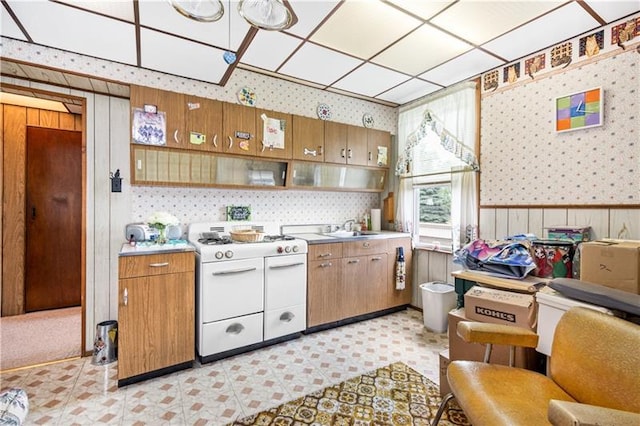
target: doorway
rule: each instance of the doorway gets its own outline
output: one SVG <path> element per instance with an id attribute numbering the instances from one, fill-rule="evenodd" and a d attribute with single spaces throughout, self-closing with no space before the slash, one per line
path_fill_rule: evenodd
<path id="1" fill-rule="evenodd" d="M 77 131 L 27 126 L 26 172 L 26 206 L 25 311 L 29 312 L 70 307 L 81 305 L 82 198 L 82 132 Z"/>

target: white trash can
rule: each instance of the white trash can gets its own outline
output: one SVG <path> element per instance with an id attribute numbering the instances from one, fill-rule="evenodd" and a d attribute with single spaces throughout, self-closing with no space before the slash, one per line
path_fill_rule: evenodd
<path id="1" fill-rule="evenodd" d="M 425 327 L 431 331 L 438 333 L 442 333 L 446 332 L 448 323 L 448 312 L 456 307 L 456 294 L 453 285 L 445 282 L 428 282 L 420 285 L 422 296 L 422 304 Z"/>

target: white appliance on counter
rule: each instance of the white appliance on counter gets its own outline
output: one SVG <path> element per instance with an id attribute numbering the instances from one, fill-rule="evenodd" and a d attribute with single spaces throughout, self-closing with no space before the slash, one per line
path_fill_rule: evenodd
<path id="1" fill-rule="evenodd" d="M 188 228 L 188 240 L 196 249 L 196 348 L 201 361 L 208 362 L 264 345 L 299 336 L 306 327 L 307 255 L 307 241 L 280 234 L 280 225 L 275 223 L 238 222 L 191 223 Z M 239 242 L 231 239 L 230 232 L 239 226 L 265 233 L 261 242 Z"/>

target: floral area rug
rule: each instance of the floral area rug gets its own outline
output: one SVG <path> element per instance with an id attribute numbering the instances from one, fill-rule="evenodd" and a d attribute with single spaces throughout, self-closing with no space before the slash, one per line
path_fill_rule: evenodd
<path id="1" fill-rule="evenodd" d="M 346 426 L 359 425 L 429 425 L 436 413 L 441 399 L 437 385 L 400 361 L 390 365 L 317 391 L 305 396 L 236 421 L 229 425 L 268 425 L 287 426 L 312 424 L 317 425 Z M 468 425 L 467 419 L 455 402 L 451 400 L 439 424 L 444 425 Z"/>

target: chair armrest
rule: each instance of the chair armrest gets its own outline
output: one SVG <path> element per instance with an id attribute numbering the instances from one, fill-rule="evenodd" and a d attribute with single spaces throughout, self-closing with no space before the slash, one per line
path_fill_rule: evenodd
<path id="1" fill-rule="evenodd" d="M 538 343 L 538 335 L 532 331 L 521 327 L 498 324 L 464 321 L 460 321 L 457 326 L 457 333 L 461 338 L 467 342 L 515 346 L 531 348 L 535 348 Z"/>
<path id="2" fill-rule="evenodd" d="M 640 414 L 636 413 L 579 403 L 556 400 L 551 400 L 548 409 L 548 420 L 555 426 L 590 426 L 594 425 L 603 426 L 635 426 L 640 425 Z"/>

